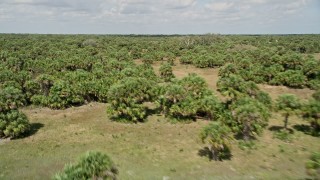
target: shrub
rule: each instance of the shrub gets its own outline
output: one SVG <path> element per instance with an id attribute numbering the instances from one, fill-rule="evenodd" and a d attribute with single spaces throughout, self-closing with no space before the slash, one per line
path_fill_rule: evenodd
<path id="1" fill-rule="evenodd" d="M 314 93 L 313 92 L 312 96 L 316 101 L 320 101 L 320 89 L 318 90 Z"/>
<path id="2" fill-rule="evenodd" d="M 223 109 L 223 105 L 222 104 L 218 99 L 218 98 L 213 95 L 208 95 L 198 100 L 197 105 L 197 114 L 199 114 L 201 116 L 209 118 L 211 120 L 218 120 L 222 114 Z"/>
<path id="3" fill-rule="evenodd" d="M 10 110 L 14 110 L 21 106 L 25 105 L 26 103 L 25 97 L 21 90 L 11 86 L 3 88 L 0 89 L 0 112 L 4 112 Z"/>
<path id="4" fill-rule="evenodd" d="M 291 134 L 289 131 L 285 130 L 278 130 L 280 131 L 275 131 L 273 135 L 273 137 L 281 140 L 287 142 L 292 142 L 293 138 L 292 132 Z"/>
<path id="5" fill-rule="evenodd" d="M 306 171 L 308 175 L 313 177 L 315 179 L 320 179 L 320 152 L 314 152 L 311 156 L 307 163 L 306 164 Z"/>
<path id="6" fill-rule="evenodd" d="M 114 118 L 118 120 L 122 120 L 134 122 L 143 121 L 147 114 L 146 108 L 143 105 L 143 103 L 148 101 L 153 98 L 152 90 L 156 84 L 152 81 L 148 80 L 144 78 L 129 77 L 120 81 L 112 86 L 111 87 L 108 92 L 108 98 L 110 105 L 106 111 Z"/>
<path id="7" fill-rule="evenodd" d="M 11 111 L 4 112 L 0 112 L 0 138 L 4 137 L 8 137 L 15 138 L 20 136 L 27 132 L 30 128 L 30 125 L 26 115 L 16 110 L 9 110 Z"/>
<path id="8" fill-rule="evenodd" d="M 312 135 L 316 136 L 320 136 L 320 100 L 319 100 L 313 99 L 315 100 L 309 100 L 309 102 L 305 105 L 304 105 L 302 109 L 303 109 L 302 114 L 304 119 L 305 119 L 310 122 L 311 129 L 312 131 Z"/>
<path id="9" fill-rule="evenodd" d="M 36 82 L 34 80 L 31 80 L 27 81 L 24 85 L 25 92 L 27 100 L 30 102 L 32 97 L 33 96 L 40 93 L 40 85 Z"/>
<path id="10" fill-rule="evenodd" d="M 183 64 L 192 64 L 194 57 L 191 55 L 185 55 L 180 58 L 180 63 Z"/>
<path id="11" fill-rule="evenodd" d="M 62 81 L 58 80 L 60 81 L 56 81 L 50 90 L 49 96 L 47 98 L 47 106 L 54 109 L 61 109 L 69 107 L 73 105 L 77 105 L 85 103 L 84 102 L 84 98 L 77 94 L 76 93 L 69 83 Z"/>
<path id="12" fill-rule="evenodd" d="M 155 62 L 155 57 L 151 54 L 145 54 L 144 56 L 143 54 L 142 61 L 144 64 L 153 64 L 154 60 Z"/>
<path id="13" fill-rule="evenodd" d="M 320 77 L 317 78 L 319 79 L 313 79 L 308 81 L 307 86 L 311 89 L 315 90 L 320 89 Z"/>
<path id="14" fill-rule="evenodd" d="M 226 64 L 220 68 L 219 72 L 219 76 L 222 78 L 227 77 L 233 74 L 236 74 L 238 71 L 238 69 L 235 64 L 229 63 Z"/>
<path id="15" fill-rule="evenodd" d="M 210 123 L 209 125 L 205 126 L 202 130 L 200 134 L 200 137 L 203 143 L 207 143 L 212 154 L 213 159 L 216 160 L 221 160 L 226 158 L 230 158 L 231 154 L 230 150 L 231 148 L 231 142 L 233 139 L 231 131 L 228 127 L 222 124 L 218 123 Z"/>
<path id="16" fill-rule="evenodd" d="M 170 81 L 171 79 L 175 77 L 172 71 L 172 67 L 169 63 L 165 63 L 161 65 L 159 71 L 160 73 L 160 77 L 166 82 Z"/>
<path id="17" fill-rule="evenodd" d="M 205 55 L 201 55 L 199 56 L 198 56 L 194 59 L 193 60 L 192 64 L 196 67 L 200 68 L 204 68 L 209 67 L 210 63 L 210 62 L 207 56 Z"/>
<path id="18" fill-rule="evenodd" d="M 109 156 L 100 152 L 87 152 L 86 154 L 79 159 L 77 163 L 73 164 L 66 165 L 63 171 L 64 172 L 58 173 L 56 174 L 53 179 L 57 180 L 84 179 L 109 179 L 113 180 L 117 179 L 117 177 L 118 171 L 113 162 Z"/>
<path id="19" fill-rule="evenodd" d="M 270 81 L 271 84 L 279 85 L 283 85 L 296 88 L 303 88 L 306 84 L 307 80 L 306 76 L 301 72 L 303 71 L 293 70 L 287 70 L 287 71 L 279 73 L 275 76 L 273 80 Z"/>
<path id="20" fill-rule="evenodd" d="M 36 78 L 36 82 L 38 83 L 40 87 L 40 91 L 43 95 L 48 96 L 50 91 L 50 89 L 53 85 L 54 81 L 54 77 L 50 75 L 46 74 L 42 74 L 40 75 Z"/>
<path id="21" fill-rule="evenodd" d="M 250 97 L 255 98 L 260 94 L 261 97 L 261 92 L 256 84 L 252 81 L 245 81 L 244 79 L 237 75 L 232 74 L 230 75 L 222 78 L 221 77 L 217 83 L 218 91 L 222 93 L 224 96 L 228 96 L 231 100 L 235 100 L 240 98 L 243 97 L 249 96 Z M 264 97 L 264 98 L 265 99 L 267 97 Z M 265 96 L 266 96 L 267 95 L 262 95 Z"/>
<path id="22" fill-rule="evenodd" d="M 158 104 L 166 116 L 168 116 L 171 118 L 179 120 L 194 120 L 197 114 L 205 116 L 212 118 L 215 116 L 215 112 L 218 111 L 217 108 L 220 104 L 213 96 L 212 92 L 209 90 L 207 85 L 204 79 L 194 74 L 189 74 L 188 76 L 180 80 L 176 80 L 170 84 L 164 86 L 159 94 L 157 101 Z M 212 102 L 207 102 L 211 100 L 215 100 Z"/>

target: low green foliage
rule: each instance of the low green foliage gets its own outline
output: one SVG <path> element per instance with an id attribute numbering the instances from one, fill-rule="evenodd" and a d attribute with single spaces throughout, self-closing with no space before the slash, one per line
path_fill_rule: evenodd
<path id="1" fill-rule="evenodd" d="M 287 142 L 292 142 L 294 137 L 292 133 L 287 130 L 283 129 L 282 130 L 276 131 L 274 132 L 273 137 L 281 140 Z"/>
<path id="2" fill-rule="evenodd" d="M 160 74 L 160 77 L 166 82 L 172 81 L 170 80 L 175 77 L 172 71 L 172 65 L 169 64 L 169 63 L 165 63 L 161 65 L 159 70 Z"/>
<path id="3" fill-rule="evenodd" d="M 238 147 L 242 150 L 256 150 L 257 148 L 256 142 L 254 141 L 247 141 L 241 140 L 239 141 L 238 142 Z"/>
<path id="4" fill-rule="evenodd" d="M 217 117 L 220 113 L 222 105 L 219 101 L 209 89 L 204 79 L 200 77 L 195 74 L 189 74 L 189 75 L 180 80 L 177 80 L 167 85 L 164 85 L 159 93 L 158 99 L 156 100 L 159 107 L 165 115 L 173 119 L 180 120 L 191 120 L 195 119 L 197 115 L 208 117 L 210 119 L 218 118 Z"/>
<path id="5" fill-rule="evenodd" d="M 18 111 L 18 107 L 20 107 L 26 104 L 26 102 L 25 97 L 21 90 L 11 86 L 0 89 L 0 138 L 4 138 L 8 137 L 13 138 L 20 137 L 30 129 L 30 125 L 26 115 Z"/>
<path id="6" fill-rule="evenodd" d="M 273 80 L 272 79 L 271 84 L 278 85 L 285 85 L 291 87 L 297 88 L 301 88 L 305 87 L 307 81 L 307 77 L 305 76 L 304 75 L 302 71 L 292 70 L 287 70 L 289 71 L 282 72 L 277 74 Z"/>
<path id="7" fill-rule="evenodd" d="M 320 179 L 320 152 L 314 152 L 311 156 L 307 163 L 306 164 L 306 170 L 308 175 L 315 179 Z"/>
<path id="8" fill-rule="evenodd" d="M 302 114 L 303 118 L 310 122 L 311 129 L 311 134 L 315 136 L 320 136 L 320 101 L 318 97 L 318 92 L 317 92 L 313 94 L 314 99 L 309 100 L 302 108 Z"/>
<path id="9" fill-rule="evenodd" d="M 257 100 L 262 103 L 268 107 L 271 107 L 272 101 L 270 97 L 267 93 L 261 91 L 256 84 L 252 81 L 246 81 L 241 77 L 237 75 L 233 74 L 228 74 L 230 75 L 224 76 L 225 77 L 219 79 L 217 83 L 218 91 L 222 93 L 223 95 L 227 97 L 232 101 L 245 97 L 249 97 Z"/>
<path id="10" fill-rule="evenodd" d="M 22 136 L 22 135 L 30 130 L 30 125 L 27 116 L 23 113 L 22 113 L 17 110 L 9 110 L 11 111 L 1 112 L 0 113 L 0 138 L 7 137 L 14 138 Z"/>
<path id="11" fill-rule="evenodd" d="M 0 91 L 0 112 L 6 112 L 4 111 L 14 110 L 26 104 L 25 96 L 21 90 L 15 87 L 9 86 L 10 87 L 1 88 Z"/>
<path id="12" fill-rule="evenodd" d="M 147 114 L 147 108 L 142 103 L 150 101 L 153 97 L 153 88 L 155 88 L 155 83 L 144 78 L 139 78 L 129 77 L 122 80 L 115 84 L 109 89 L 108 94 L 108 98 L 110 102 L 110 106 L 108 107 L 107 111 L 109 115 L 117 120 L 124 121 L 136 122 L 140 121 L 144 121 Z"/>
<path id="13" fill-rule="evenodd" d="M 113 180 L 117 179 L 117 177 L 118 171 L 113 162 L 108 155 L 104 154 L 100 152 L 94 152 L 90 151 L 85 154 L 85 155 L 81 157 L 77 163 L 68 165 L 64 168 L 63 172 L 56 174 L 53 179 L 58 180 L 66 180 L 87 179 L 98 179 Z"/>

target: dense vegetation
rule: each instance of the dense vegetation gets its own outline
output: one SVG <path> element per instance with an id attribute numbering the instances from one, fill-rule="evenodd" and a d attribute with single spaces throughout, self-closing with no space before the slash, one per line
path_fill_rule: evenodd
<path id="1" fill-rule="evenodd" d="M 77 163 L 73 164 L 66 165 L 63 171 L 63 172 L 56 174 L 53 179 L 58 180 L 66 180 L 87 179 L 99 179 L 112 180 L 116 180 L 117 178 L 118 171 L 113 162 L 109 156 L 100 152 L 94 152 L 88 151 L 85 155 L 81 157 Z"/>
<path id="2" fill-rule="evenodd" d="M 231 143 L 237 139 L 249 143 L 258 138 L 267 126 L 272 110 L 280 112 L 284 115 L 284 132 L 288 131 L 288 124 L 290 115 L 299 115 L 309 122 L 312 136 L 320 136 L 320 100 L 319 96 L 320 80 L 320 61 L 310 54 L 315 53 L 320 53 L 320 35 L 256 36 L 232 36 L 214 35 L 192 36 L 105 36 L 83 35 L 18 35 L 2 34 L 0 40 L 0 138 L 13 137 L 18 137 L 29 131 L 30 125 L 26 116 L 18 108 L 30 105 L 60 109 L 83 105 L 93 101 L 97 102 L 108 103 L 107 113 L 112 120 L 116 121 L 137 123 L 146 121 L 148 116 L 155 113 L 164 115 L 168 119 L 181 122 L 188 122 L 203 118 L 214 122 L 203 128 L 200 134 L 201 140 L 208 145 L 213 159 L 222 160 L 231 157 Z M 225 99 L 219 99 L 203 78 L 193 73 L 179 79 L 174 76 L 172 69 L 178 61 L 182 64 L 191 64 L 198 68 L 214 68 L 219 67 L 219 80 L 217 84 L 218 91 L 223 95 Z M 60 179 L 99 177 L 104 169 L 91 173 L 84 172 L 73 174 L 89 164 L 91 157 L 100 165 L 113 172 L 107 156 L 89 153 L 79 164 L 66 167 L 65 172 L 54 177 Z M 307 88 L 318 90 L 308 102 L 301 102 L 296 96 L 289 94 L 280 95 L 274 104 L 269 95 L 261 90 L 257 84 L 282 85 L 294 88 Z M 158 61 L 161 63 L 158 74 L 154 71 L 152 64 Z"/>

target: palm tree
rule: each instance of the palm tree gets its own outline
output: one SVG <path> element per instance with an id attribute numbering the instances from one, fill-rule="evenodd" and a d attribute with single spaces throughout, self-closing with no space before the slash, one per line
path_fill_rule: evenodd
<path id="1" fill-rule="evenodd" d="M 287 131 L 288 128 L 287 128 L 289 117 L 290 115 L 295 114 L 300 110 L 301 106 L 301 105 L 298 98 L 295 95 L 291 94 L 281 94 L 276 100 L 275 106 L 275 110 L 278 112 L 281 112 L 284 117 L 284 127 Z"/>
<path id="2" fill-rule="evenodd" d="M 200 134 L 200 137 L 203 143 L 205 143 L 209 144 L 209 148 L 212 154 L 213 159 L 216 160 L 221 160 L 226 157 L 230 156 L 231 141 L 233 140 L 232 134 L 230 129 L 226 126 L 220 123 L 214 122 L 216 123 L 211 123 L 203 128 Z"/>
<path id="3" fill-rule="evenodd" d="M 150 80 L 144 78 L 128 77 L 111 86 L 108 92 L 108 98 L 110 105 L 108 108 L 108 112 L 111 116 L 121 120 L 125 120 L 134 122 L 143 121 L 146 115 L 146 109 L 143 105 L 143 103 L 149 101 L 153 96 L 152 88 L 155 86 L 154 82 Z"/>
<path id="4" fill-rule="evenodd" d="M 223 109 L 222 103 L 220 102 L 216 96 L 212 95 L 208 96 L 206 96 L 199 100 L 197 105 L 198 107 L 197 113 L 201 114 L 202 115 L 206 116 L 211 120 L 218 119 L 221 114 L 221 113 Z"/>
<path id="5" fill-rule="evenodd" d="M 261 133 L 263 129 L 267 124 L 270 114 L 267 107 L 258 101 L 254 99 L 247 97 L 237 100 L 231 107 L 234 118 L 237 122 L 237 127 L 234 128 L 239 130 L 238 131 L 243 137 L 245 141 L 249 140 L 256 135 Z"/>
<path id="6" fill-rule="evenodd" d="M 303 109 L 303 113 L 302 114 L 304 119 L 308 120 L 310 123 L 312 130 L 312 134 L 317 136 L 320 135 L 320 100 L 314 99 L 310 100 L 309 101 L 306 105 L 304 105 L 302 109 Z"/>

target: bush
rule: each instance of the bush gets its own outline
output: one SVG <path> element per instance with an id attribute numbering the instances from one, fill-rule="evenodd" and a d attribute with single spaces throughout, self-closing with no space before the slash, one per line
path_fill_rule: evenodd
<path id="1" fill-rule="evenodd" d="M 200 68 L 204 68 L 209 67 L 210 63 L 210 62 L 207 56 L 205 55 L 202 55 L 198 56 L 194 59 L 192 63 L 195 67 Z"/>
<path id="2" fill-rule="evenodd" d="M 27 100 L 30 102 L 32 97 L 35 95 L 40 93 L 40 85 L 36 82 L 33 80 L 29 80 L 31 81 L 27 81 L 24 85 L 25 92 Z"/>
<path id="3" fill-rule="evenodd" d="M 58 180 L 66 180 L 87 179 L 109 179 L 113 180 L 117 179 L 117 177 L 118 171 L 113 162 L 109 156 L 100 152 L 88 152 L 83 156 L 81 157 L 77 163 L 73 164 L 66 165 L 63 171 L 64 172 L 58 173 L 56 174 L 53 179 Z"/>
<path id="4" fill-rule="evenodd" d="M 9 110 L 11 111 L 4 112 L 0 112 L 0 138 L 5 137 L 9 137 L 14 138 L 19 137 L 25 133 L 30 129 L 30 125 L 26 115 L 16 110 Z"/>
<path id="5" fill-rule="evenodd" d="M 292 132 L 291 134 L 289 131 L 285 130 L 280 130 L 275 132 L 274 131 L 273 137 L 281 140 L 287 142 L 292 142 L 293 138 Z"/>
<path id="6" fill-rule="evenodd" d="M 111 87 L 108 92 L 108 98 L 110 105 L 106 111 L 114 118 L 118 120 L 122 120 L 129 121 L 133 122 L 144 121 L 147 114 L 147 109 L 143 105 L 143 103 L 148 101 L 153 98 L 152 90 L 155 86 L 155 83 L 153 81 L 143 78 L 129 77 L 120 81 L 112 86 Z"/>
<path id="7" fill-rule="evenodd" d="M 180 80 L 177 80 L 168 85 L 165 85 L 161 90 L 158 97 L 157 102 L 160 107 L 166 116 L 168 116 L 171 118 L 179 120 L 194 120 L 197 114 L 204 116 L 208 116 L 210 118 L 214 118 L 220 104 L 214 96 L 213 98 L 213 93 L 209 90 L 207 85 L 204 79 L 200 77 L 195 74 L 189 74 L 188 76 Z M 212 102 L 208 101 L 215 100 Z"/>
<path id="8" fill-rule="evenodd" d="M 320 179 L 320 152 L 314 152 L 311 156 L 309 160 L 306 164 L 306 171 L 308 175 L 313 177 L 315 179 Z"/>
<path id="9" fill-rule="evenodd" d="M 305 75 L 303 75 L 302 71 L 294 70 L 290 70 L 283 72 L 279 73 L 275 76 L 273 80 L 270 81 L 271 84 L 278 85 L 283 85 L 296 88 L 302 88 L 306 85 L 307 79 Z"/>
<path id="10" fill-rule="evenodd" d="M 218 75 L 222 78 L 227 77 L 231 75 L 236 74 L 238 71 L 238 69 L 236 65 L 231 63 L 228 63 L 226 64 L 220 68 L 219 73 Z"/>
<path id="11" fill-rule="evenodd" d="M 180 58 L 180 63 L 183 64 L 192 64 L 193 62 L 194 57 L 191 55 L 185 55 Z"/>
<path id="12" fill-rule="evenodd" d="M 161 65 L 159 71 L 160 73 L 160 77 L 166 82 L 170 81 L 171 79 L 175 77 L 172 71 L 172 67 L 169 63 L 165 63 Z"/>
<path id="13" fill-rule="evenodd" d="M 25 96 L 20 89 L 14 88 L 16 87 L 8 86 L 10 87 L 1 88 L 0 91 L 0 112 L 6 112 L 4 111 L 14 110 L 26 104 Z"/>
<path id="14" fill-rule="evenodd" d="M 233 139 L 231 131 L 228 127 L 222 124 L 218 123 L 210 123 L 209 125 L 205 126 L 202 130 L 200 134 L 200 137 L 203 143 L 207 143 L 209 144 L 209 148 L 212 154 L 213 159 L 216 160 L 220 160 L 228 158 L 230 158 L 231 154 L 230 150 L 231 148 L 231 142 Z"/>
<path id="15" fill-rule="evenodd" d="M 246 81 L 241 77 L 237 75 L 231 74 L 230 75 L 219 79 L 217 83 L 218 91 L 222 93 L 224 96 L 228 96 L 231 100 L 235 100 L 240 98 L 242 97 L 246 97 L 248 96 L 252 98 L 262 98 L 259 100 L 266 101 L 263 103 L 267 103 L 267 95 L 262 95 L 260 90 L 256 84 L 252 81 Z"/>
<path id="16" fill-rule="evenodd" d="M 155 62 L 155 57 L 151 54 L 145 54 L 144 56 L 143 54 L 142 61 L 144 64 L 153 64 L 154 60 Z"/>
<path id="17" fill-rule="evenodd" d="M 313 100 L 309 100 L 309 102 L 303 106 L 303 110 L 302 112 L 303 118 L 310 122 L 311 130 L 311 134 L 315 136 L 320 136 L 320 101 L 315 99 Z"/>
<path id="18" fill-rule="evenodd" d="M 84 99 L 74 91 L 70 85 L 70 84 L 64 81 L 56 81 L 50 90 L 49 96 L 47 98 L 46 105 L 51 108 L 56 109 L 63 109 L 69 107 L 73 105 L 79 105 L 84 103 Z"/>
<path id="19" fill-rule="evenodd" d="M 313 92 L 312 96 L 316 101 L 320 101 L 320 89 L 318 90 L 314 93 Z"/>
<path id="20" fill-rule="evenodd" d="M 313 79 L 308 81 L 307 86 L 311 89 L 315 90 L 320 89 L 320 78 L 316 79 Z"/>
<path id="21" fill-rule="evenodd" d="M 213 95 L 208 95 L 198 100 L 197 105 L 197 114 L 199 114 L 201 116 L 209 118 L 211 120 L 218 120 L 220 117 L 224 108 L 222 104 L 219 100 L 218 98 Z"/>

